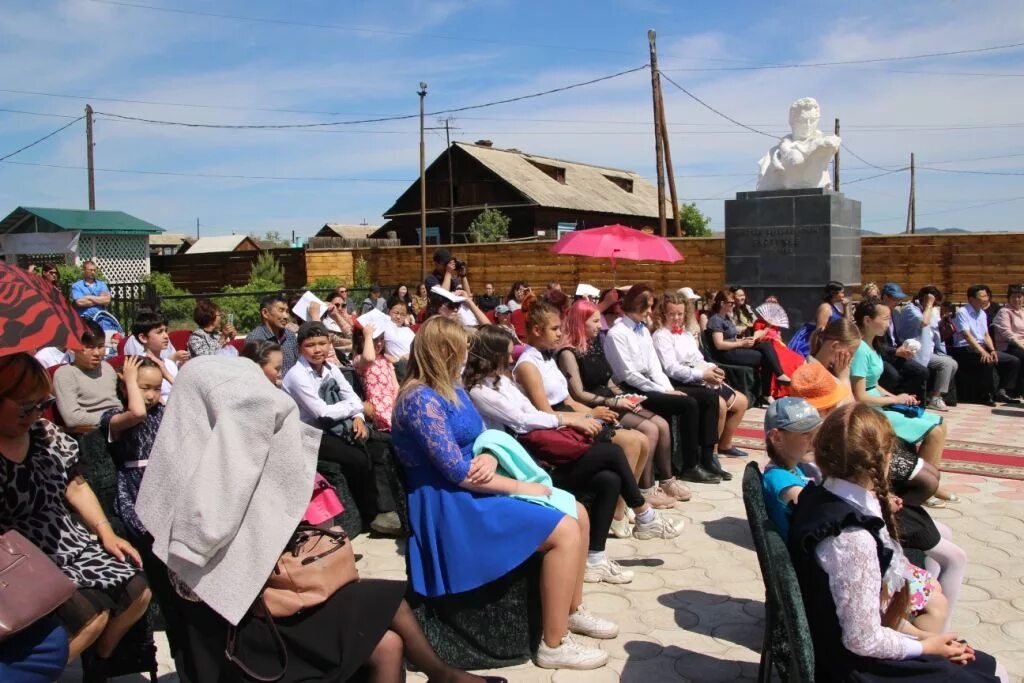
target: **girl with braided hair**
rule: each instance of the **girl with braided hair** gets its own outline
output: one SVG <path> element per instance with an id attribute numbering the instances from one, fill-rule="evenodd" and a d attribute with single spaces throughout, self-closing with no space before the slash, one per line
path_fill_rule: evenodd
<path id="1" fill-rule="evenodd" d="M 990 682 L 1010 680 L 992 657 L 971 647 L 954 633 L 927 630 L 906 621 L 916 573 L 900 551 L 887 475 L 895 434 L 885 417 L 867 405 L 848 404 L 834 410 L 823 422 L 814 441 L 816 463 L 825 477 L 824 485 L 809 484 L 800 495 L 791 520 L 789 545 L 814 643 L 816 680 L 888 681 L 897 679 Z"/>

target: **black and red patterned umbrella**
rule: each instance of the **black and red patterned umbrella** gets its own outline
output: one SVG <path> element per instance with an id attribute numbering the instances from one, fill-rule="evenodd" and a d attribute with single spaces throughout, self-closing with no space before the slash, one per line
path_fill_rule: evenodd
<path id="1" fill-rule="evenodd" d="M 49 281 L 16 266 L 0 262 L 0 356 L 23 352 L 34 353 L 43 347 L 58 346 L 81 350 L 82 346 L 80 339 L 85 330 L 82 320 L 59 291 Z"/>

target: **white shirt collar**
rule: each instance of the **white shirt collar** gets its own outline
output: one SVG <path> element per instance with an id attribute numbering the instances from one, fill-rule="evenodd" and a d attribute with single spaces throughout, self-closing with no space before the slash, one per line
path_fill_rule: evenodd
<path id="1" fill-rule="evenodd" d="M 883 518 L 880 505 L 874 492 L 848 481 L 830 477 L 825 480 L 824 487 L 835 495 L 850 503 L 862 513 L 866 515 Z"/>

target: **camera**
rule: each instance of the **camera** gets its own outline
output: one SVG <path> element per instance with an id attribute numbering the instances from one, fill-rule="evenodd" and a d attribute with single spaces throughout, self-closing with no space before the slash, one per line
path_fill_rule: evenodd
<path id="1" fill-rule="evenodd" d="M 457 259 L 455 259 L 456 273 L 457 271 L 460 275 L 464 275 L 466 271 L 467 265 L 465 261 Z"/>

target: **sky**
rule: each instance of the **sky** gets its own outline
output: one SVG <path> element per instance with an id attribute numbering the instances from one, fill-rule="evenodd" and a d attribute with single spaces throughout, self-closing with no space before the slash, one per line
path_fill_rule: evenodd
<path id="1" fill-rule="evenodd" d="M 842 191 L 863 203 L 863 228 L 889 234 L 904 230 L 909 177 L 905 168 L 913 151 L 917 166 L 917 226 L 977 230 L 1019 230 L 1024 197 L 1024 47 L 976 51 L 1024 41 L 1024 2 L 834 2 L 682 2 L 667 0 L 569 0 L 561 3 L 502 0 L 401 0 L 346 4 L 332 0 L 5 0 L 0 33 L 0 158 L 80 117 L 87 102 L 95 112 L 96 208 L 124 210 L 174 232 L 220 234 L 274 231 L 308 237 L 327 222 L 381 224 L 381 215 L 418 175 L 418 122 L 415 117 L 374 123 L 283 129 L 242 129 L 175 126 L 117 119 L 113 115 L 196 124 L 267 126 L 309 124 L 417 114 L 419 82 L 428 83 L 427 112 L 437 112 L 536 93 L 625 71 L 648 63 L 647 29 L 657 30 L 659 65 L 665 75 L 726 116 L 769 135 L 746 131 L 665 82 L 665 104 L 680 198 L 695 201 L 721 231 L 725 199 L 755 186 L 758 160 L 785 131 L 789 103 L 805 95 L 819 99 L 825 128 L 842 118 Z M 448 116 L 453 141 L 491 140 L 497 146 L 655 175 L 650 73 L 643 70 L 590 85 L 507 104 L 427 117 L 427 163 L 445 150 L 444 118 Z M 87 208 L 85 127 L 81 121 L 0 163 L 0 212 L 20 206 Z M 889 58 L 968 50 L 966 54 L 895 60 Z M 857 64 L 787 68 L 766 66 L 849 62 Z"/>

